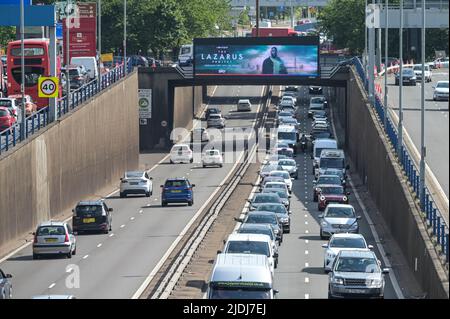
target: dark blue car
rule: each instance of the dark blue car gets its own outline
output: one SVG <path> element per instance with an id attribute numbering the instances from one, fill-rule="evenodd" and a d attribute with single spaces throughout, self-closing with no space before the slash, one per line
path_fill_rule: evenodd
<path id="1" fill-rule="evenodd" d="M 161 185 L 162 191 L 161 199 L 161 203 L 164 208 L 169 203 L 188 203 L 189 206 L 192 206 L 194 202 L 193 189 L 195 186 L 195 184 L 191 184 L 188 179 L 184 178 L 171 178 L 167 179 L 164 185 Z"/>

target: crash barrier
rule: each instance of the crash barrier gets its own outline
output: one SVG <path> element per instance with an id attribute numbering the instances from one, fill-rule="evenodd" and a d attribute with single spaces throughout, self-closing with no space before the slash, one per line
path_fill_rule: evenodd
<path id="1" fill-rule="evenodd" d="M 415 164 L 405 145 L 401 145 L 401 150 L 401 156 L 399 156 L 403 170 L 413 191 L 413 195 L 420 203 L 421 212 L 425 215 L 429 227 L 431 227 L 432 234 L 438 247 L 438 252 L 445 257 L 445 262 L 448 266 L 449 256 L 449 227 L 435 203 L 432 193 L 426 185 L 425 190 L 425 197 L 422 201 L 420 198 L 420 188 L 419 169 Z M 384 129 L 394 149 L 397 150 L 398 142 L 398 134 L 395 125 L 387 115 L 386 121 L 387 125 Z M 364 84 L 367 93 L 369 82 L 368 78 L 365 74 L 364 68 L 360 60 L 355 57 L 352 62 L 355 66 L 359 76 Z M 384 113 L 385 109 L 379 95 L 375 95 L 375 103 L 374 107 L 381 123 L 383 123 L 385 114 Z"/>
<path id="2" fill-rule="evenodd" d="M 101 75 L 100 84 L 98 83 L 98 79 L 95 79 L 78 89 L 71 91 L 69 99 L 65 96 L 57 101 L 57 114 L 58 118 L 72 110 L 97 94 L 107 88 L 121 79 L 125 76 L 123 65 L 118 65 L 113 69 L 106 73 Z M 49 107 L 47 106 L 31 115 L 26 118 L 26 132 L 25 139 L 29 136 L 34 134 L 49 124 Z M 20 134 L 20 123 L 16 123 L 12 127 L 0 132 L 0 153 L 7 151 L 22 141 Z"/>

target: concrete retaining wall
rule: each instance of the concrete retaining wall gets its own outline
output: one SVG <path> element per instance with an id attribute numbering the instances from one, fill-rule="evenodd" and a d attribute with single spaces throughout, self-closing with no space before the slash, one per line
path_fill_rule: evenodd
<path id="1" fill-rule="evenodd" d="M 360 83 L 352 71 L 347 91 L 348 104 L 345 113 L 346 122 L 340 125 L 347 128 L 346 137 L 351 142 L 346 144 L 346 150 L 355 166 L 351 168 L 356 170 L 367 185 L 370 194 L 390 229 L 393 236 L 400 247 L 408 263 L 418 282 L 427 293 L 428 298 L 449 298 L 448 274 L 446 274 L 431 243 L 417 205 L 412 197 L 400 167 L 397 162 L 392 149 L 382 133 L 382 129 L 376 119 L 375 111 L 367 104 L 367 100 Z M 417 271 L 414 269 L 417 258 Z M 336 118 L 342 118 L 342 114 Z"/>
<path id="2" fill-rule="evenodd" d="M 116 184 L 125 170 L 137 168 L 139 159 L 138 103 L 137 98 L 138 81 L 136 72 L 49 126 L 41 132 L 30 138 L 25 143 L 0 157 L 0 256 L 17 243 L 17 239 L 23 238 L 41 222 L 54 217 L 71 208 L 80 200 L 98 193 L 101 189 Z"/>

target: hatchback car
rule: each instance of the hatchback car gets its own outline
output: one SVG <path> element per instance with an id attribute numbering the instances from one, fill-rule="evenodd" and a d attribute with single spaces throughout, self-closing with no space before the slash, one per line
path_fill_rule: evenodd
<path id="1" fill-rule="evenodd" d="M 69 258 L 76 254 L 76 239 L 69 224 L 64 222 L 56 222 L 49 221 L 40 224 L 37 228 L 36 232 L 33 233 L 34 237 L 33 246 L 33 259 L 37 259 L 44 255 L 63 255 Z"/>
<path id="2" fill-rule="evenodd" d="M 263 194 L 268 193 L 272 193 L 276 194 L 280 197 L 281 201 L 281 202 L 286 208 L 288 211 L 290 208 L 290 198 L 291 196 L 287 190 L 283 188 L 264 188 L 262 192 Z"/>
<path id="3" fill-rule="evenodd" d="M 270 203 L 268 204 L 263 204 L 258 207 L 259 212 L 260 211 L 266 211 L 275 213 L 283 230 L 283 233 L 290 233 L 290 229 L 291 223 L 290 216 L 291 212 L 287 209 L 285 205 L 281 204 L 274 204 Z"/>
<path id="4" fill-rule="evenodd" d="M 309 89 L 309 94 L 322 94 L 323 92 L 323 90 L 321 86 L 310 86 Z"/>
<path id="5" fill-rule="evenodd" d="M 435 101 L 440 100 L 444 100 L 448 101 L 449 99 L 449 81 L 438 81 L 435 87 L 434 86 L 433 99 Z"/>
<path id="6" fill-rule="evenodd" d="M 15 98 L 0 98 L 0 107 L 5 107 L 9 109 L 14 117 L 15 117 L 17 121 L 20 118 L 21 110 L 19 106 L 19 101 Z"/>
<path id="7" fill-rule="evenodd" d="M 11 112 L 8 108 L 4 107 L 0 107 L 0 132 L 12 127 L 17 121 L 16 118 Z"/>
<path id="8" fill-rule="evenodd" d="M 225 127 L 225 119 L 223 118 L 221 114 L 210 114 L 208 119 L 207 122 L 207 128 L 213 127 L 217 128 L 222 129 Z"/>
<path id="9" fill-rule="evenodd" d="M 219 150 L 211 149 L 210 150 L 206 150 L 203 154 L 202 159 L 202 165 L 204 168 L 208 166 L 215 166 L 222 167 L 223 165 L 223 158 L 221 153 Z"/>
<path id="10" fill-rule="evenodd" d="M 12 299 L 12 290 L 13 292 L 11 280 L 12 276 L 11 274 L 5 274 L 0 268 L 0 299 Z"/>
<path id="11" fill-rule="evenodd" d="M 162 190 L 161 199 L 161 204 L 164 208 L 167 204 L 172 203 L 186 203 L 190 206 L 194 205 L 194 200 L 193 187 L 195 187 L 195 184 L 191 184 L 187 178 L 170 178 L 166 180 L 165 185 L 161 185 Z"/>
<path id="12" fill-rule="evenodd" d="M 361 216 L 356 216 L 355 211 L 352 205 L 340 204 L 330 204 L 325 210 L 324 214 L 319 215 L 320 223 L 320 236 L 322 240 L 336 233 L 359 233 L 359 227 L 358 220 L 361 219 Z"/>
<path id="13" fill-rule="evenodd" d="M 177 144 L 172 147 L 172 148 L 170 152 L 170 162 L 171 164 L 176 163 L 192 163 L 193 161 L 193 153 L 189 145 L 185 144 Z"/>
<path id="14" fill-rule="evenodd" d="M 208 107 L 205 113 L 205 119 L 208 120 L 210 115 L 213 114 L 221 114 L 221 113 L 220 109 L 211 107 L 209 109 Z"/>
<path id="15" fill-rule="evenodd" d="M 318 201 L 318 198 L 321 187 L 327 185 L 331 185 L 342 186 L 342 182 L 341 178 L 337 175 L 320 175 L 318 179 L 317 180 L 312 183 L 314 183 L 313 190 L 313 201 L 316 202 Z"/>
<path id="16" fill-rule="evenodd" d="M 404 70 L 403 68 L 402 80 L 403 84 L 407 84 L 411 85 L 416 86 L 417 78 L 412 68 L 405 68 Z M 400 73 L 397 73 L 395 76 L 395 85 L 399 85 Z"/>
<path id="17" fill-rule="evenodd" d="M 210 139 L 208 131 L 204 128 L 195 128 L 191 133 L 191 142 L 197 142 L 195 143 L 202 142 L 208 142 Z"/>
<path id="18" fill-rule="evenodd" d="M 73 210 L 72 224 L 74 232 L 79 233 L 86 231 L 98 231 L 102 232 L 106 234 L 112 230 L 112 214 L 113 208 L 109 208 L 103 200 L 96 201 L 83 201 L 79 202 Z"/>
<path id="19" fill-rule="evenodd" d="M 288 172 L 284 170 L 278 170 L 270 172 L 269 176 L 273 176 L 282 177 L 287 186 L 290 193 L 292 193 L 292 179 L 290 176 L 289 172 Z"/>
<path id="20" fill-rule="evenodd" d="M 320 97 L 312 97 L 310 101 L 310 103 L 308 111 L 308 117 L 313 118 L 314 115 L 316 111 L 324 111 L 325 107 L 324 102 Z"/>
<path id="21" fill-rule="evenodd" d="M 266 203 L 279 203 L 283 204 L 282 200 L 281 199 L 278 195 L 279 194 L 271 193 L 258 193 L 254 195 L 254 197 L 250 200 L 247 201 L 250 203 L 249 208 L 251 210 L 258 210 L 259 205 Z"/>
<path id="22" fill-rule="evenodd" d="M 263 179 L 268 176 L 269 176 L 272 171 L 275 171 L 281 168 L 277 163 L 273 163 L 273 164 L 264 165 L 259 172 L 261 178 Z"/>
<path id="23" fill-rule="evenodd" d="M 329 274 L 329 283 L 328 298 L 377 298 L 384 299 L 385 280 L 384 276 L 390 272 L 388 268 L 381 269 L 380 262 L 373 251 L 359 250 L 343 250 L 338 253 L 332 266 L 331 272 Z"/>
<path id="24" fill-rule="evenodd" d="M 291 159 L 283 159 L 278 161 L 278 165 L 282 167 L 283 170 L 287 171 L 290 175 L 292 177 L 296 179 L 297 181 L 298 177 L 298 166 L 295 160 Z"/>
<path id="25" fill-rule="evenodd" d="M 322 176 L 323 175 L 335 175 L 339 176 L 341 180 L 341 184 L 344 188 L 345 191 L 346 187 L 346 177 L 343 170 L 342 169 L 328 168 L 323 172 Z M 319 176 L 320 178 L 320 175 Z"/>
<path id="26" fill-rule="evenodd" d="M 243 223 L 243 225 L 248 224 L 266 224 L 271 226 L 276 236 L 278 242 L 281 244 L 283 240 L 283 232 L 282 227 L 280 223 L 276 214 L 272 212 L 262 211 L 255 211 L 251 212 L 248 212 L 244 219 L 235 218 L 236 221 Z"/>
<path id="27" fill-rule="evenodd" d="M 271 240 L 274 251 L 278 252 L 278 247 L 276 243 L 276 236 L 271 226 L 266 224 L 242 224 L 236 232 L 238 233 L 245 234 L 263 234 L 269 236 Z M 282 205 L 281 206 L 284 208 Z"/>
<path id="28" fill-rule="evenodd" d="M 349 192 L 345 193 L 343 186 L 331 185 L 322 185 L 318 191 L 319 192 L 318 199 L 319 197 L 318 204 L 318 211 L 322 211 L 326 208 L 329 203 L 335 203 L 348 204 L 348 197 L 350 194 Z"/>
<path id="29" fill-rule="evenodd" d="M 422 65 L 420 64 L 416 64 L 415 66 L 414 64 L 413 70 L 416 76 L 417 80 L 421 80 L 422 78 Z M 432 75 L 431 70 L 429 65 L 424 65 L 425 71 L 425 82 L 431 82 L 432 80 Z"/>
<path id="30" fill-rule="evenodd" d="M 237 106 L 237 110 L 238 112 L 243 111 L 251 111 L 251 103 L 249 99 L 241 99 L 243 100 L 239 100 Z"/>
<path id="31" fill-rule="evenodd" d="M 125 197 L 129 194 L 143 194 L 148 197 L 152 196 L 153 190 L 153 184 L 152 182 L 153 178 L 149 176 L 147 172 L 143 171 L 127 171 L 121 179 L 120 188 L 120 196 L 121 198 Z"/>
<path id="32" fill-rule="evenodd" d="M 333 234 L 328 243 L 321 246 L 325 249 L 324 260 L 324 271 L 326 272 L 330 271 L 335 258 L 341 250 L 363 250 L 368 251 L 373 249 L 373 245 L 367 245 L 366 241 L 363 235 L 359 234 L 343 233 Z"/>

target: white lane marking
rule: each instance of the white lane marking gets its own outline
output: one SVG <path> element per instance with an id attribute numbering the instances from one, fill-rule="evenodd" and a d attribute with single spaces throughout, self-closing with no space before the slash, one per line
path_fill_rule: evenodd
<path id="1" fill-rule="evenodd" d="M 307 230 L 305 230 L 305 234 L 309 234 L 309 231 Z"/>
<path id="2" fill-rule="evenodd" d="M 81 259 L 87 259 L 89 256 L 90 255 L 86 255 Z"/>
<path id="3" fill-rule="evenodd" d="M 56 283 L 52 283 L 48 288 L 49 289 L 51 289 L 56 286 Z"/>
<path id="4" fill-rule="evenodd" d="M 154 201 L 158 201 L 157 197 L 156 199 L 155 197 Z M 150 204 L 147 204 L 147 206 L 150 206 Z"/>
<path id="5" fill-rule="evenodd" d="M 68 268 L 66 271 L 66 273 L 70 273 L 73 269 L 74 268 Z"/>
<path id="6" fill-rule="evenodd" d="M 305 215 L 306 219 L 308 216 L 306 213 Z"/>
<path id="7" fill-rule="evenodd" d="M 309 242 L 309 240 L 305 240 L 305 244 L 308 244 Z"/>
<path id="8" fill-rule="evenodd" d="M 112 233 L 108 236 L 111 237 L 115 236 L 114 235 L 114 233 Z"/>
<path id="9" fill-rule="evenodd" d="M 139 212 L 141 215 L 143 212 L 142 208 Z"/>
<path id="10" fill-rule="evenodd" d="M 310 299 L 310 295 L 309 294 L 305 294 L 305 299 Z"/>
<path id="11" fill-rule="evenodd" d="M 135 218 L 136 217 L 132 217 L 129 219 L 133 221 Z"/>
<path id="12" fill-rule="evenodd" d="M 309 222 L 305 221 L 305 225 L 308 225 L 308 223 Z"/>
<path id="13" fill-rule="evenodd" d="M 387 257 L 383 247 L 381 243 L 377 232 L 375 228 L 372 220 L 369 215 L 363 202 L 360 197 L 358 192 L 356 189 L 350 176 L 349 175 L 349 180 L 351 187 L 353 190 L 356 198 L 360 206 L 367 221 L 374 238 L 377 246 L 381 254 L 383 260 L 387 268 L 392 268 L 389 260 Z M 396 277 L 392 270 L 388 274 L 396 294 L 399 299 L 404 299 L 404 296 L 399 285 Z M 334 125 L 332 125 L 333 129 L 334 136 L 337 137 L 336 130 Z M 334 110 L 330 109 L 331 117 L 333 120 L 333 111 Z"/>
<path id="14" fill-rule="evenodd" d="M 123 223 L 120 227 L 120 228 L 124 228 L 125 226 Z"/>
<path id="15" fill-rule="evenodd" d="M 307 250 L 305 250 L 305 255 L 308 255 L 309 253 L 309 251 Z"/>
<path id="16" fill-rule="evenodd" d="M 102 245 L 102 243 L 101 243 L 97 245 L 97 248 L 100 248 Z"/>
<path id="17" fill-rule="evenodd" d="M 309 278 L 307 277 L 305 277 L 305 283 L 309 283 Z"/>
<path id="18" fill-rule="evenodd" d="M 305 268 L 309 268 L 309 263 L 306 262 L 305 264 Z"/>
<path id="19" fill-rule="evenodd" d="M 205 202 L 191 219 L 166 252 L 138 289 L 130 299 L 138 299 L 142 294 L 148 285 L 159 270 L 175 248 L 179 242 L 184 236 L 187 231 L 195 221 L 202 212 L 205 207 L 207 206 L 210 201 L 217 193 L 230 176 L 240 162 L 244 154 L 242 151 L 239 158 L 235 163 L 229 172 L 211 195 Z M 262 103 L 260 103 L 256 112 L 257 115 L 260 111 Z M 261 92 L 261 96 L 263 96 L 264 90 L 264 86 Z M 251 137 L 254 133 L 253 131 Z"/>

